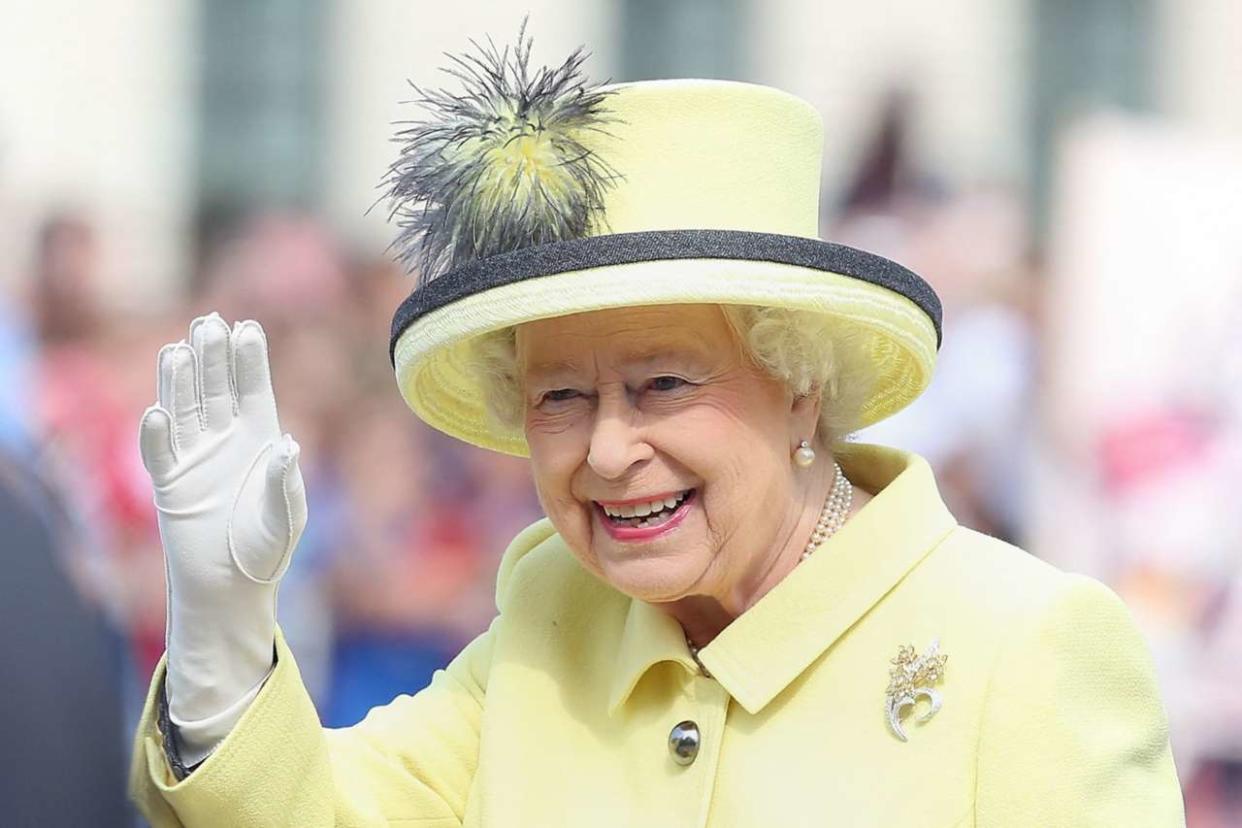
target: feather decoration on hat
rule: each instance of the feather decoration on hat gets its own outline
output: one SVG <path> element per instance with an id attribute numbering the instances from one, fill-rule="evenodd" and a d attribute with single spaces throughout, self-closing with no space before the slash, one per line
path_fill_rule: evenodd
<path id="1" fill-rule="evenodd" d="M 417 273 L 419 286 L 469 261 L 529 246 L 584 236 L 602 210 L 604 190 L 618 177 L 614 169 L 582 143 L 586 131 L 601 131 L 609 120 L 601 109 L 608 92 L 587 83 L 580 70 L 587 55 L 580 46 L 559 67 L 529 70 L 531 40 L 526 37 L 523 20 L 516 47 L 499 51 L 489 37 L 487 49 L 470 40 L 479 54 L 446 55 L 454 65 L 442 69 L 466 85 L 460 95 L 441 90 L 426 91 L 411 83 L 429 117 L 409 124 L 393 138 L 403 145 L 383 181 L 399 231 L 393 245 L 405 266 Z"/>

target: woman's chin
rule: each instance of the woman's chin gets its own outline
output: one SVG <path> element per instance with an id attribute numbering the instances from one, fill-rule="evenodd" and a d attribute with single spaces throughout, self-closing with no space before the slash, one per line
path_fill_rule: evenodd
<path id="1" fill-rule="evenodd" d="M 604 580 L 615 589 L 633 598 L 651 603 L 662 603 L 676 600 L 691 594 L 702 573 L 702 567 L 694 567 L 683 551 L 676 558 L 637 555 L 619 558 L 607 555 L 597 558 Z"/>

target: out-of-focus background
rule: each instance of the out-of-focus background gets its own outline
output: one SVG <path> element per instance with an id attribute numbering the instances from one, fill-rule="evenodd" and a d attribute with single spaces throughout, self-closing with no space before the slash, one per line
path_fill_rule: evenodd
<path id="1" fill-rule="evenodd" d="M 1234 0 L 532 0 L 525 3 L 308 0 L 45 0 L 5 3 L 0 21 L 0 651 L 0 822 L 63 807 L 82 825 L 134 824 L 121 801 L 128 741 L 149 675 L 163 648 L 164 574 L 149 482 L 136 451 L 139 414 L 155 397 L 155 353 L 205 311 L 261 320 L 268 332 L 282 426 L 300 440 L 312 519 L 281 593 L 280 617 L 326 725 L 347 725 L 399 692 L 412 692 L 490 620 L 494 566 L 509 537 L 538 514 L 524 462 L 462 447 L 422 426 L 400 401 L 386 354 L 389 317 L 412 283 L 384 254 L 390 235 L 376 185 L 394 156 L 394 121 L 417 117 L 407 79 L 428 87 L 456 83 L 437 69 L 481 35 L 511 43 L 526 11 L 538 62 L 556 63 L 586 43 L 591 78 L 720 77 L 775 85 L 809 99 L 826 118 L 821 235 L 888 255 L 926 276 L 945 301 L 944 344 L 934 385 L 908 410 L 858 437 L 914 449 L 930 459 L 959 520 L 1110 585 L 1124 597 L 1149 640 L 1163 686 L 1191 826 L 1242 826 L 1242 218 L 1242 5 Z"/>

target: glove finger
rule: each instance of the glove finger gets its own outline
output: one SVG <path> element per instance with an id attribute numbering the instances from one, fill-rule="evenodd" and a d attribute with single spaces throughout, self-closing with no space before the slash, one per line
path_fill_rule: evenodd
<path id="1" fill-rule="evenodd" d="M 230 328 L 217 312 L 204 316 L 197 317 L 190 326 L 190 340 L 196 354 L 200 375 L 200 397 L 202 402 L 205 425 L 209 430 L 220 430 L 228 426 L 235 412 L 235 394 L 232 387 L 232 371 L 230 365 Z"/>
<path id="2" fill-rule="evenodd" d="M 265 334 L 260 324 L 253 320 L 244 320 L 234 325 L 231 337 L 234 359 L 235 385 L 237 392 L 239 411 L 244 414 L 264 413 L 275 417 L 275 402 L 271 382 L 267 342 Z"/>
<path id="3" fill-rule="evenodd" d="M 161 481 L 171 473 L 176 463 L 176 459 L 172 435 L 172 422 L 169 412 L 158 405 L 151 405 L 144 411 L 140 424 L 139 444 L 142 463 L 154 481 Z"/>
<path id="4" fill-rule="evenodd" d="M 171 411 L 174 425 L 174 444 L 180 453 L 196 444 L 202 431 L 201 407 L 198 398 L 197 359 L 193 348 L 183 342 L 179 342 L 169 351 L 168 362 L 170 370 L 169 384 L 172 391 Z"/>
<path id="5" fill-rule="evenodd" d="M 170 413 L 172 409 L 174 397 L 172 383 L 172 352 L 177 343 L 169 343 L 162 346 L 157 356 L 157 379 L 156 388 L 158 405 Z"/>

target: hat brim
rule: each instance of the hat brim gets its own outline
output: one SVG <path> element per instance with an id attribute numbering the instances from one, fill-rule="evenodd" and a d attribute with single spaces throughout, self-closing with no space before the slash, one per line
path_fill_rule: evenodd
<path id="1" fill-rule="evenodd" d="M 727 230 L 677 230 L 607 235 L 541 245 L 481 260 L 444 275 L 414 291 L 394 315 L 390 353 L 400 390 L 409 407 L 429 425 L 474 445 L 517 456 L 528 456 L 522 430 L 502 427 L 487 412 L 485 392 L 471 366 L 470 340 L 489 332 L 540 319 L 626 306 L 673 304 L 724 304 L 774 306 L 822 313 L 833 318 L 870 353 L 876 372 L 875 390 L 863 409 L 860 427 L 875 423 L 910 404 L 930 383 L 940 339 L 941 307 L 934 291 L 916 274 L 882 257 L 842 245 L 800 237 Z"/>

